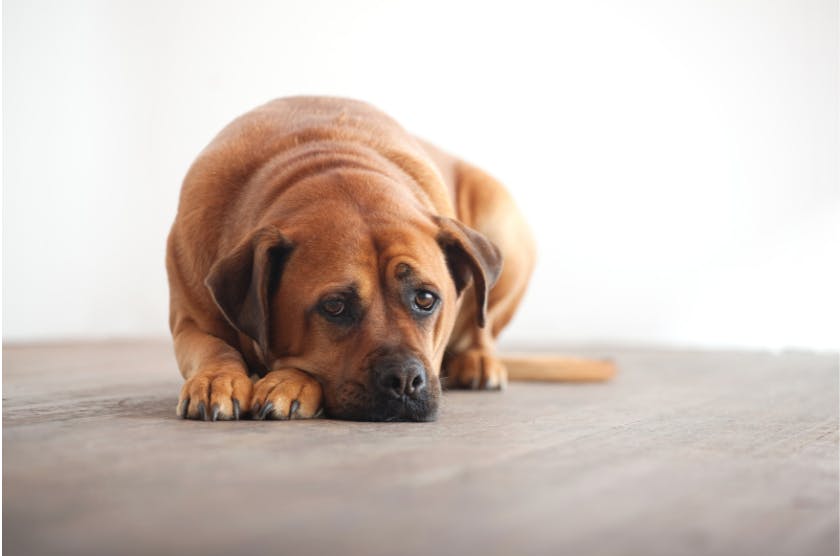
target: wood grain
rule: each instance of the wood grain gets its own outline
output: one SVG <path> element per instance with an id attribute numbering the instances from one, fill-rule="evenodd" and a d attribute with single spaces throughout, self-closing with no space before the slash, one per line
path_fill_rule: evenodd
<path id="1" fill-rule="evenodd" d="M 514 383 L 503 393 L 446 392 L 440 418 L 435 423 L 265 422 L 192 423 L 174 418 L 180 380 L 169 345 L 163 342 L 6 346 L 3 353 L 3 551 L 10 555 L 271 554 L 414 555 L 445 554 L 744 555 L 838 555 L 838 363 L 837 354 L 712 352 L 604 349 L 572 351 L 549 345 L 553 351 L 612 358 L 621 370 L 611 382 L 587 384 Z"/>

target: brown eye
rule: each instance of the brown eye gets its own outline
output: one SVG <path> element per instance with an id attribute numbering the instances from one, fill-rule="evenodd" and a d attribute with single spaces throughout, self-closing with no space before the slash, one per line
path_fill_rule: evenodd
<path id="1" fill-rule="evenodd" d="M 415 293 L 414 300 L 415 307 L 419 310 L 427 312 L 431 311 L 435 306 L 438 299 L 436 295 L 426 290 L 420 290 Z"/>
<path id="2" fill-rule="evenodd" d="M 330 299 L 323 302 L 321 306 L 323 311 L 329 315 L 335 317 L 339 316 L 343 314 L 345 310 L 345 304 L 342 300 L 338 299 Z"/>

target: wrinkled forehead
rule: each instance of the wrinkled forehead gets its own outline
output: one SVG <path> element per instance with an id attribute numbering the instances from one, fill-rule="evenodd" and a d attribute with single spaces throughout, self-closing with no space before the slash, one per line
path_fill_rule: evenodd
<path id="1" fill-rule="evenodd" d="M 425 279 L 430 280 L 444 272 L 446 268 L 444 255 L 434 236 L 426 230 L 411 229 L 404 227 L 394 227 L 376 236 L 377 242 L 378 265 L 380 272 L 387 276 L 394 276 L 401 277 L 409 273 Z"/>
<path id="2" fill-rule="evenodd" d="M 394 279 L 401 281 L 409 279 L 443 288 L 447 275 L 445 257 L 429 227 L 405 222 L 361 226 L 357 223 L 336 221 L 293 239 L 295 247 L 287 262 L 287 272 L 306 277 L 310 287 L 323 288 L 353 284 L 360 289 L 359 293 L 364 297 L 372 294 L 371 290 L 375 285 L 389 282 Z"/>

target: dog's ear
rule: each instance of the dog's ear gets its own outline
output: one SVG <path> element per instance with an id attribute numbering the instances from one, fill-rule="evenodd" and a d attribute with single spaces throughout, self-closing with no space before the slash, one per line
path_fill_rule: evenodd
<path id="1" fill-rule="evenodd" d="M 453 219 L 447 218 L 437 218 L 440 229 L 437 240 L 442 249 L 459 296 L 473 278 L 477 309 L 477 325 L 484 328 L 489 292 L 502 272 L 502 257 L 498 248 L 483 235 Z"/>
<path id="2" fill-rule="evenodd" d="M 269 348 L 270 300 L 273 288 L 277 285 L 282 267 L 292 248 L 291 244 L 279 230 L 273 227 L 266 227 L 258 230 L 212 266 L 205 282 L 215 302 L 223 314 L 233 327 L 256 341 L 262 351 L 262 356 L 267 357 Z"/>

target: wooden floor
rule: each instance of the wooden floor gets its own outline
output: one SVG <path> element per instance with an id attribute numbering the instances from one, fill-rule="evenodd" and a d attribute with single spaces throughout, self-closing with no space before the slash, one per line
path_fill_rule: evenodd
<path id="1" fill-rule="evenodd" d="M 392 555 L 400 554 L 559 555 L 838 555 L 838 355 L 787 353 L 781 354 L 612 350 L 620 368 L 618 378 L 606 385 L 514 384 L 504 393 L 447 392 L 438 422 L 385 424 L 330 421 L 202 423 L 175 419 L 175 403 L 180 381 L 168 343 L 114 343 L 93 345 L 5 346 L 3 353 L 3 553 L 9 555 L 113 555 L 148 554 L 207 555 L 273 554 Z"/>

